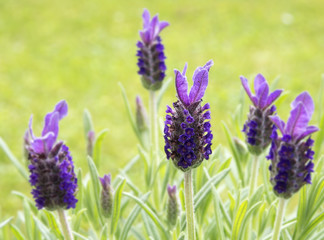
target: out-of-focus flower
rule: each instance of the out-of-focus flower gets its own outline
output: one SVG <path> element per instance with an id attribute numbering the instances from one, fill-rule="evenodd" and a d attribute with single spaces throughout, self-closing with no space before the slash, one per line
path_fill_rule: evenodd
<path id="1" fill-rule="evenodd" d="M 137 42 L 138 51 L 136 55 L 138 58 L 137 64 L 139 68 L 138 74 L 142 76 L 142 83 L 144 87 L 150 90 L 157 90 L 161 87 L 163 79 L 165 78 L 165 74 L 166 68 L 165 61 L 166 57 L 164 53 L 164 47 L 162 43 L 161 39 L 159 35 L 162 30 L 170 24 L 165 21 L 159 21 L 157 15 L 151 19 L 149 11 L 146 8 L 143 13 L 143 29 L 139 33 L 141 40 Z"/>
<path id="2" fill-rule="evenodd" d="M 206 65 L 202 67 L 198 67 L 195 71 L 193 77 L 193 85 L 188 96 L 188 83 L 186 77 L 187 64 L 186 64 L 182 73 L 175 69 L 175 79 L 177 94 L 179 100 L 173 103 L 174 110 L 169 106 L 167 106 L 166 114 L 167 112 L 164 130 L 165 148 L 167 159 L 171 158 L 175 166 L 179 169 L 185 172 L 200 165 L 204 159 L 208 160 L 209 156 L 212 152 L 211 148 L 213 136 L 211 132 L 210 115 L 210 105 L 208 103 L 201 107 L 202 97 L 204 96 L 208 83 L 208 75 L 210 67 L 213 65 L 213 61 L 208 61 Z"/>
<path id="3" fill-rule="evenodd" d="M 254 83 L 254 87 L 256 95 L 252 94 L 248 84 L 248 80 L 242 76 L 240 78 L 243 86 L 245 90 L 253 104 L 250 107 L 250 111 L 248 115 L 248 119 L 245 123 L 242 131 L 246 134 L 246 141 L 250 152 L 256 155 L 260 154 L 270 145 L 271 141 L 270 135 L 271 135 L 274 126 L 269 117 L 275 113 L 276 109 L 275 105 L 272 105 L 275 100 L 279 97 L 283 90 L 276 90 L 269 94 L 269 87 L 267 82 L 264 77 L 259 73 L 255 78 Z"/>
<path id="4" fill-rule="evenodd" d="M 102 186 L 101 197 L 101 204 L 102 214 L 107 218 L 109 218 L 111 216 L 112 212 L 113 200 L 113 196 L 111 184 L 111 174 L 107 174 L 109 175 L 104 175 L 104 177 L 103 178 L 99 178 Z"/>
<path id="5" fill-rule="evenodd" d="M 291 104 L 292 109 L 286 125 L 278 116 L 270 116 L 271 120 L 281 132 L 282 136 L 279 137 L 276 130 L 274 130 L 271 137 L 272 141 L 270 152 L 267 158 L 271 160 L 271 164 L 269 168 L 271 173 L 271 182 L 274 187 L 274 191 L 277 196 L 284 198 L 289 198 L 301 188 L 304 184 L 311 184 L 311 174 L 314 166 L 313 161 L 314 151 L 311 149 L 314 142 L 310 137 L 306 140 L 305 138 L 311 134 L 319 130 L 317 127 L 308 125 L 314 111 L 314 104 L 312 99 L 308 92 L 302 92 Z"/>
<path id="6" fill-rule="evenodd" d="M 63 100 L 56 105 L 54 111 L 49 113 L 45 117 L 45 122 L 41 137 L 35 137 L 32 130 L 32 117 L 30 118 L 29 127 L 29 135 L 30 139 L 25 141 L 28 154 L 30 177 L 29 181 L 33 187 L 32 194 L 35 200 L 38 209 L 46 208 L 46 209 L 51 210 L 75 208 L 77 200 L 75 196 L 77 188 L 77 179 L 75 175 L 73 162 L 68 148 L 62 141 L 56 142 L 59 129 L 59 121 L 67 115 L 68 109 L 67 103 Z"/>
<path id="7" fill-rule="evenodd" d="M 176 185 L 172 186 L 168 185 L 167 190 L 169 198 L 168 197 L 167 210 L 167 216 L 168 224 L 172 227 L 176 225 L 178 217 L 180 213 L 179 202 L 177 196 L 177 192 Z"/>

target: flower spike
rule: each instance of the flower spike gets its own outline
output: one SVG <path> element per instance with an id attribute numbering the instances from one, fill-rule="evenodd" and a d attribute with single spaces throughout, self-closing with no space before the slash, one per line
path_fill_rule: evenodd
<path id="1" fill-rule="evenodd" d="M 278 116 L 270 116 L 271 121 L 275 124 L 283 136 L 279 137 L 274 129 L 271 148 L 268 156 L 267 157 L 271 162 L 269 169 L 271 173 L 271 182 L 274 187 L 274 191 L 277 196 L 284 198 L 289 198 L 301 188 L 304 184 L 311 184 L 311 172 L 313 172 L 314 163 L 312 162 L 314 153 L 312 149 L 314 142 L 310 137 L 306 140 L 304 139 L 311 134 L 319 130 L 316 126 L 307 126 L 310 120 L 314 111 L 314 104 L 312 99 L 308 92 L 304 92 L 297 96 L 291 105 L 292 109 L 286 125 Z"/>
<path id="2" fill-rule="evenodd" d="M 253 104 L 250 108 L 248 119 L 245 123 L 242 131 L 246 134 L 246 141 L 250 152 L 256 155 L 260 154 L 270 145 L 271 141 L 271 136 L 274 126 L 269 117 L 275 114 L 276 108 L 272 103 L 279 97 L 283 90 L 276 90 L 269 94 L 269 87 L 267 82 L 264 77 L 260 73 L 255 77 L 254 84 L 255 95 L 253 95 L 248 84 L 248 80 L 242 76 L 240 77 L 243 87 Z"/>
<path id="3" fill-rule="evenodd" d="M 186 76 L 187 65 L 186 63 L 182 74 L 179 70 L 175 70 L 175 82 L 178 99 L 180 99 L 173 104 L 174 109 L 168 106 L 164 130 L 165 150 L 168 159 L 171 158 L 175 166 L 179 169 L 185 172 L 200 165 L 204 159 L 208 160 L 210 155 L 212 152 L 211 148 L 213 136 L 211 130 L 209 105 L 208 103 L 201 107 L 202 97 L 204 96 L 208 83 L 208 76 L 210 67 L 213 65 L 213 61 L 209 61 L 205 66 L 197 68 L 193 76 L 193 85 L 188 96 L 188 84 Z"/>

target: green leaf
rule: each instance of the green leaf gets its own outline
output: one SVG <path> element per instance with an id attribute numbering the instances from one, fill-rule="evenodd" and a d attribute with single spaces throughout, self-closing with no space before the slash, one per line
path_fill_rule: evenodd
<path id="1" fill-rule="evenodd" d="M 135 221 L 141 210 L 141 207 L 138 205 L 136 205 L 131 212 L 127 218 L 126 222 L 123 227 L 119 237 L 120 240 L 126 240 L 128 235 L 128 233 L 131 228 L 131 227 Z M 150 194 L 150 192 L 149 192 L 142 196 L 141 200 L 144 202 L 147 200 Z"/>
<path id="2" fill-rule="evenodd" d="M 107 222 L 102 228 L 100 235 L 100 237 L 98 237 L 102 240 L 104 240 L 108 239 L 108 227 Z"/>
<path id="3" fill-rule="evenodd" d="M 316 226 L 321 223 L 324 219 L 324 210 L 323 212 L 316 216 L 311 222 L 307 224 L 307 227 L 305 227 L 302 233 L 300 238 L 298 239 L 306 239 L 310 233 L 312 233 L 315 229 Z"/>
<path id="4" fill-rule="evenodd" d="M 14 235 L 17 240 L 24 240 L 25 238 L 24 236 L 18 227 L 17 227 L 13 224 L 9 225 L 11 226 L 11 231 L 12 231 Z"/>
<path id="5" fill-rule="evenodd" d="M 143 212 L 141 213 L 145 229 L 149 238 L 152 239 L 161 239 L 159 233 L 158 233 L 156 228 L 155 228 L 152 220 L 148 216 L 148 215 Z"/>
<path id="6" fill-rule="evenodd" d="M 47 218 L 49 225 L 50 228 L 54 233 L 56 237 L 56 238 L 60 239 L 64 238 L 63 237 L 60 230 L 58 225 L 56 221 L 56 218 L 53 213 L 45 210 L 42 211 L 45 213 L 45 214 Z"/>
<path id="7" fill-rule="evenodd" d="M 89 131 L 94 131 L 94 129 L 92 119 L 90 112 L 86 109 L 84 109 L 83 117 L 84 131 L 85 136 L 86 140 L 88 139 L 88 135 Z"/>
<path id="8" fill-rule="evenodd" d="M 99 188 L 100 186 L 99 179 L 99 175 L 96 167 L 91 157 L 89 156 L 87 157 L 89 170 L 90 171 L 91 181 L 93 187 L 93 191 L 96 204 L 99 215 L 99 219 L 102 224 L 104 222 L 100 213 L 101 212 L 100 205 L 100 192 Z M 92 205 L 91 207 L 93 207 Z"/>
<path id="9" fill-rule="evenodd" d="M 196 193 L 194 197 L 195 209 L 196 211 L 199 206 L 204 198 L 209 194 L 211 190 L 211 186 L 215 186 L 221 182 L 226 176 L 229 173 L 230 169 L 226 169 L 215 175 L 209 180 L 205 183 L 203 187 Z"/>
<path id="10" fill-rule="evenodd" d="M 89 240 L 89 238 L 82 235 L 76 232 L 72 231 L 72 234 L 75 236 L 84 240 Z"/>
<path id="11" fill-rule="evenodd" d="M 77 197 L 78 201 L 76 204 L 76 208 L 72 211 L 74 211 L 74 213 L 79 212 L 82 207 L 83 199 L 83 191 L 82 174 L 82 170 L 80 167 L 77 171 L 77 177 L 78 185 L 78 189 L 76 199 Z"/>
<path id="12" fill-rule="evenodd" d="M 166 230 L 166 228 L 159 219 L 153 211 L 140 199 L 136 197 L 131 194 L 125 192 L 122 194 L 136 201 L 137 204 L 145 211 L 155 224 L 160 230 L 164 235 L 164 239 L 169 239 L 169 235 Z"/>
<path id="13" fill-rule="evenodd" d="M 56 239 L 56 237 L 51 234 L 49 229 L 36 217 L 34 216 L 33 218 L 35 222 L 37 227 L 36 229 L 38 229 L 41 233 L 41 234 L 45 239 L 52 240 Z"/>
<path id="14" fill-rule="evenodd" d="M 0 230 L 2 228 L 10 222 L 13 218 L 14 217 L 11 217 L 9 218 L 4 221 L 0 223 Z"/>
<path id="15" fill-rule="evenodd" d="M 113 210 L 112 214 L 111 229 L 111 236 L 113 236 L 116 230 L 120 215 L 120 209 L 122 192 L 126 183 L 126 182 L 125 178 L 119 185 L 117 188 L 117 189 L 114 194 Z"/>
<path id="16" fill-rule="evenodd" d="M 248 202 L 246 199 L 245 201 L 243 201 L 238 210 L 235 217 L 234 222 L 232 233 L 232 238 L 230 239 L 234 240 L 239 239 L 239 234 L 242 224 L 243 220 L 247 210 Z"/>
<path id="17" fill-rule="evenodd" d="M 26 169 L 22 164 L 13 154 L 7 145 L 1 137 L 0 138 L 0 146 L 8 158 L 15 166 L 21 175 L 28 181 L 29 179 L 28 174 Z"/>
<path id="18" fill-rule="evenodd" d="M 103 129 L 103 130 L 99 132 L 98 136 L 96 138 L 94 145 L 93 154 L 93 158 L 94 162 L 99 169 L 100 163 L 100 158 L 101 154 L 102 142 L 104 138 L 108 131 L 108 129 Z"/>
<path id="19" fill-rule="evenodd" d="M 237 168 L 240 179 L 244 187 L 244 177 L 243 173 L 240 159 L 233 142 L 233 138 L 225 122 L 222 122 L 223 128 L 228 142 L 230 146 L 231 151 L 234 157 L 234 158 Z"/>
<path id="20" fill-rule="evenodd" d="M 122 84 L 119 81 L 119 86 L 122 92 L 122 95 L 126 109 L 128 117 L 134 132 L 136 135 L 142 146 L 144 146 L 143 143 L 141 136 L 137 127 L 136 124 L 134 116 L 130 107 L 129 100 L 128 100 L 126 92 Z"/>
<path id="21" fill-rule="evenodd" d="M 24 208 L 24 213 L 25 223 L 27 235 L 29 240 L 33 239 L 33 235 L 32 231 L 33 229 L 31 216 L 31 212 L 28 202 L 27 204 L 27 200 L 24 200 L 23 206 Z"/>

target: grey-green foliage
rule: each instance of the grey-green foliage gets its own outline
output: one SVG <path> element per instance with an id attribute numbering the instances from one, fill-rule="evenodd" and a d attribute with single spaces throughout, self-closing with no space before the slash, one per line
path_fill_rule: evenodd
<path id="1" fill-rule="evenodd" d="M 100 166 L 101 158 L 100 150 L 103 146 L 103 137 L 110 137 L 106 130 L 101 131 L 97 136 L 94 147 L 94 159 L 90 156 L 77 160 L 88 162 L 88 169 L 77 169 L 78 183 L 79 184 L 77 197 L 79 200 L 76 209 L 67 211 L 68 217 L 75 239 L 158 239 L 167 240 L 185 239 L 186 229 L 186 223 L 184 211 L 183 174 L 179 172 L 166 160 L 161 148 L 159 155 L 160 163 L 155 162 L 151 157 L 149 146 L 145 146 L 136 128 L 132 109 L 124 89 L 121 85 L 122 93 L 128 115 L 135 134 L 138 138 L 138 155 L 134 156 L 118 173 L 113 175 L 112 185 L 115 190 L 113 198 L 113 211 L 111 219 L 103 218 L 100 208 L 100 192 L 101 188 L 98 177 L 110 172 Z M 240 131 L 244 120 L 244 100 L 231 117 L 232 121 L 223 123 L 223 129 L 229 146 L 218 145 L 215 138 L 213 153 L 208 161 L 204 161 L 202 165 L 194 171 L 195 214 L 197 239 L 226 240 L 224 239 L 239 240 L 248 238 L 264 240 L 271 239 L 277 204 L 277 199 L 272 191 L 272 187 L 269 183 L 268 163 L 265 158 L 265 152 L 260 159 L 260 166 L 257 187 L 252 196 L 248 197 L 252 157 L 246 151 L 246 147 Z M 313 176 L 313 184 L 304 186 L 299 193 L 298 206 L 289 205 L 282 227 L 282 239 L 306 240 L 319 240 L 324 239 L 323 223 L 324 217 L 324 160 L 320 156 L 321 144 L 324 140 L 323 130 L 317 136 L 315 149 L 317 150 L 315 162 L 316 170 Z M 60 225 L 56 213 L 44 210 L 38 211 L 31 196 L 14 191 L 11 197 L 17 198 L 21 203 L 23 211 L 11 216 L 3 216 L 0 212 L 0 239 L 63 239 Z M 167 219 L 167 207 L 168 197 L 166 193 L 167 184 L 177 185 L 180 208 L 180 215 L 175 227 L 170 228 Z M 27 165 L 18 160 L 4 141 L 0 138 L 0 146 L 22 177 L 26 179 L 26 187 L 29 186 Z M 84 120 L 85 134 L 90 130 L 94 130 L 90 112 L 85 110 Z M 141 171 L 135 177 L 132 173 L 133 168 Z M 324 127 L 324 117 L 320 115 L 321 123 Z M 160 105 L 163 93 L 157 98 Z"/>

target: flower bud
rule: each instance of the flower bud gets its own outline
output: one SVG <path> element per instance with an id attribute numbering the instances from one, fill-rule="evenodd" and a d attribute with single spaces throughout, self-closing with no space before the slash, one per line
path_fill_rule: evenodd
<path id="1" fill-rule="evenodd" d="M 93 149 L 95 141 L 95 132 L 92 130 L 91 129 L 88 133 L 87 138 L 87 154 L 92 157 L 93 155 Z"/>
<path id="2" fill-rule="evenodd" d="M 146 110 L 140 97 L 141 96 L 137 96 L 136 99 L 136 122 L 138 129 L 141 132 L 139 133 L 143 133 L 147 131 L 148 131 L 149 127 L 148 126 L 148 118 Z"/>
<path id="3" fill-rule="evenodd" d="M 111 174 L 107 174 L 109 175 L 104 175 L 104 177 L 103 178 L 99 178 L 102 186 L 101 197 L 101 207 L 102 213 L 104 217 L 108 218 L 110 217 L 112 213 L 113 201 L 113 196 L 111 184 Z"/>
<path id="4" fill-rule="evenodd" d="M 167 218 L 168 224 L 172 227 L 176 225 L 178 217 L 180 213 L 179 201 L 178 201 L 176 189 L 176 185 L 172 186 L 172 188 L 169 184 L 167 188 L 169 199 L 168 197 L 167 210 Z"/>

